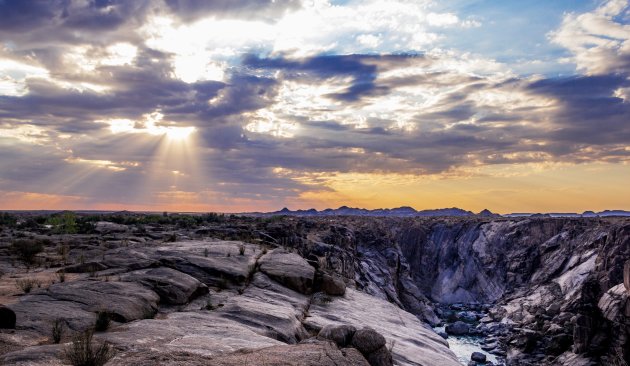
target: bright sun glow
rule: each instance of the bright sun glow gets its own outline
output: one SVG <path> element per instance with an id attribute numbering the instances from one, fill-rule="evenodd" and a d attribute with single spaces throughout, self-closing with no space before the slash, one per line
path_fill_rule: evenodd
<path id="1" fill-rule="evenodd" d="M 97 121 L 97 122 L 109 124 L 110 131 L 114 134 L 129 133 L 143 133 L 155 136 L 165 136 L 172 140 L 185 141 L 196 131 L 196 127 L 192 126 L 183 127 L 175 126 L 166 126 L 158 124 L 163 120 L 163 114 L 157 111 L 153 113 L 144 115 L 145 120 L 137 122 L 129 119 L 116 119 Z"/>

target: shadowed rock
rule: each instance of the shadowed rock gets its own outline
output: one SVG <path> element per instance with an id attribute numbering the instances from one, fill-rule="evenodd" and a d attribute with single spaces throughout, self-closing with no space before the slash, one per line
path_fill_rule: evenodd
<path id="1" fill-rule="evenodd" d="M 297 254 L 287 252 L 282 250 L 276 249 L 262 256 L 259 261 L 260 270 L 266 274 L 271 278 L 277 281 L 287 287 L 304 294 L 309 294 L 312 292 L 315 270 L 306 260 Z"/>
<path id="2" fill-rule="evenodd" d="M 115 321 L 126 322 L 151 316 L 155 313 L 159 297 L 156 293 L 139 284 L 130 282 L 106 282 L 95 280 L 55 283 L 48 288 L 21 298 L 19 302 L 8 306 L 16 313 L 16 327 L 20 329 L 32 329 L 44 334 L 48 334 L 53 321 L 58 318 L 64 318 L 71 330 L 83 330 L 93 326 L 97 311 L 107 311 Z"/>
<path id="3" fill-rule="evenodd" d="M 359 350 L 362 354 L 369 354 L 386 345 L 386 341 L 384 337 L 373 329 L 368 327 L 361 329 L 356 331 L 352 339 L 352 345 Z"/>
<path id="4" fill-rule="evenodd" d="M 327 294 L 333 296 L 342 296 L 345 294 L 346 286 L 342 279 L 338 275 L 334 275 L 323 273 L 321 280 L 321 290 Z"/>
<path id="5" fill-rule="evenodd" d="M 16 324 L 16 315 L 14 311 L 4 306 L 0 306 L 0 329 L 14 329 Z"/>
<path id="6" fill-rule="evenodd" d="M 137 282 L 155 291 L 160 297 L 161 302 L 169 304 L 186 304 L 194 298 L 200 295 L 208 293 L 208 287 L 193 277 L 179 271 L 163 267 L 136 271 L 121 276 L 121 281 Z"/>
<path id="7" fill-rule="evenodd" d="M 469 333 L 470 329 L 469 325 L 462 321 L 456 321 L 456 322 L 452 324 L 448 324 L 445 328 L 447 334 L 458 335 L 465 335 Z"/>
<path id="8" fill-rule="evenodd" d="M 321 338 L 330 340 L 336 343 L 340 347 L 344 347 L 350 345 L 353 337 L 356 331 L 356 327 L 349 325 L 327 325 L 322 328 L 318 334 L 318 337 Z"/>

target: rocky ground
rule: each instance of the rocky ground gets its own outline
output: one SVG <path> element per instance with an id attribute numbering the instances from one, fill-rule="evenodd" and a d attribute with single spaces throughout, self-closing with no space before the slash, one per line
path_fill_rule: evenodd
<path id="1" fill-rule="evenodd" d="M 0 247 L 0 304 L 0 327 L 12 328 L 11 319 L 15 315 L 15 329 L 6 329 L 0 335 L 0 358 L 9 364 L 62 364 L 73 335 L 92 327 L 104 312 L 111 321 L 106 330 L 94 333 L 94 344 L 109 342 L 116 352 L 107 365 L 265 364 L 270 365 L 295 364 L 448 365 L 460 364 L 446 342 L 472 336 L 479 340 L 479 350 L 466 356 L 470 365 L 490 364 L 485 355 L 492 355 L 494 363 L 516 365 L 626 365 L 630 360 L 630 218 L 511 218 L 477 217 L 449 218 L 333 217 L 229 217 L 217 215 L 140 215 L 121 213 L 105 215 L 40 217 L 28 216 L 4 221 Z M 43 251 L 30 259 L 16 249 L 16 240 L 43 241 Z M 55 344 L 51 330 L 56 322 L 64 329 L 60 344 Z M 15 284 L 34 280 L 29 295 Z M 441 337 L 430 327 L 445 326 Z"/>
<path id="2" fill-rule="evenodd" d="M 0 294 L 3 305 L 0 310 L 0 363 L 14 365 L 43 365 L 88 364 L 71 362 L 68 355 L 85 330 L 95 329 L 92 342 L 94 348 L 102 344 L 111 344 L 109 365 L 393 365 L 459 365 L 446 342 L 414 315 L 389 302 L 357 290 L 352 281 L 306 260 L 292 248 L 252 239 L 248 242 L 218 239 L 198 227 L 186 228 L 179 225 L 129 225 L 95 221 L 86 234 L 58 232 L 76 230 L 71 228 L 11 226 L 3 228 L 0 249 Z M 32 256 L 23 248 L 38 247 Z"/>

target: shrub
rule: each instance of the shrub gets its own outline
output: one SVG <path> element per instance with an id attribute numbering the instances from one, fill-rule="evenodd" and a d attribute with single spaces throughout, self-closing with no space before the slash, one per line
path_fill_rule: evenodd
<path id="1" fill-rule="evenodd" d="M 245 253 L 245 246 L 242 244 L 240 244 L 239 247 L 239 255 L 243 256 Z"/>
<path id="2" fill-rule="evenodd" d="M 17 223 L 17 217 L 11 214 L 5 212 L 1 212 L 3 213 L 0 213 L 0 226 L 14 227 Z"/>
<path id="3" fill-rule="evenodd" d="M 74 337 L 71 345 L 64 350 L 64 355 L 68 362 L 74 366 L 102 366 L 112 358 L 114 354 L 111 346 L 107 343 L 103 343 L 99 345 L 94 345 L 92 341 L 93 332 L 90 329 Z"/>
<path id="4" fill-rule="evenodd" d="M 60 255 L 64 265 L 67 264 L 69 250 L 70 250 L 69 246 L 66 244 L 62 244 L 64 245 L 59 245 L 57 248 L 57 253 Z"/>
<path id="5" fill-rule="evenodd" d="M 52 215 L 46 220 L 46 224 L 51 225 L 53 230 L 51 231 L 56 234 L 75 234 L 78 232 L 78 228 L 76 220 L 76 214 L 70 211 L 66 211 L 61 213 Z"/>
<path id="6" fill-rule="evenodd" d="M 65 281 L 65 272 L 66 271 L 62 270 L 56 273 L 56 274 L 60 283 L 66 282 Z"/>
<path id="7" fill-rule="evenodd" d="M 97 331 L 104 331 L 108 329 L 110 324 L 111 318 L 110 314 L 108 312 L 104 311 L 99 311 L 97 315 L 97 318 L 95 322 L 94 329 Z"/>
<path id="8" fill-rule="evenodd" d="M 55 344 L 59 344 L 61 340 L 63 333 L 64 320 L 58 318 L 53 322 L 52 331 L 52 337 L 53 341 Z"/>
<path id="9" fill-rule="evenodd" d="M 32 289 L 36 286 L 39 287 L 41 286 L 41 282 L 39 280 L 31 278 L 23 278 L 25 279 L 20 279 L 16 280 L 16 287 L 22 291 L 26 294 L 30 293 Z"/>
<path id="10" fill-rule="evenodd" d="M 41 253 L 44 249 L 44 242 L 40 240 L 19 239 L 13 242 L 11 246 L 12 251 L 17 254 L 20 259 L 28 264 L 32 264 L 34 261 L 37 254 Z"/>

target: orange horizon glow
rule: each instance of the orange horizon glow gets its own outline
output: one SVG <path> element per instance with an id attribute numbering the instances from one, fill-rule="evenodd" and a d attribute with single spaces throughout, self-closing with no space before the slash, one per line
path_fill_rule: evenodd
<path id="1" fill-rule="evenodd" d="M 112 202 L 94 202 L 88 197 L 47 194 L 28 192 L 0 192 L 0 210 L 74 210 L 166 212 L 219 212 L 230 213 L 253 212 L 271 212 L 287 207 L 293 210 L 314 208 L 319 210 L 344 206 L 372 209 L 410 206 L 418 210 L 456 207 L 474 212 L 486 209 L 502 214 L 522 212 L 568 212 L 581 213 L 585 211 L 621 210 L 630 208 L 630 196 L 624 183 L 630 181 L 630 170 L 625 165 L 609 164 L 585 164 L 581 165 L 565 165 L 522 174 L 490 176 L 487 168 L 469 176 L 419 176 L 400 174 L 349 174 L 339 173 L 324 179 L 325 190 L 315 188 L 311 191 L 302 192 L 299 196 L 290 200 L 278 201 L 261 197 L 257 200 L 234 198 L 222 204 L 212 203 L 216 199 L 211 192 L 169 191 L 159 192 L 149 200 L 155 203 L 143 204 Z"/>

